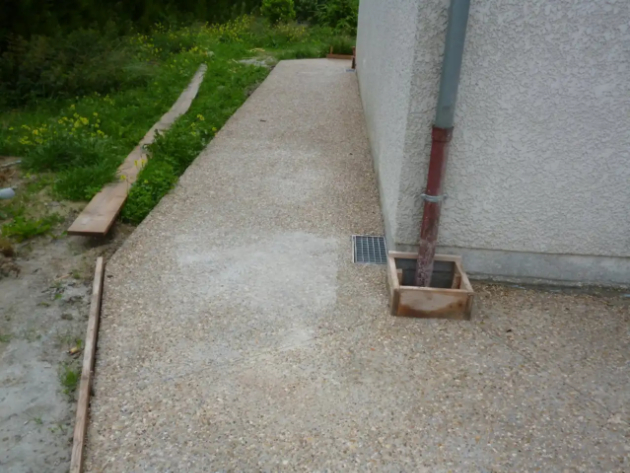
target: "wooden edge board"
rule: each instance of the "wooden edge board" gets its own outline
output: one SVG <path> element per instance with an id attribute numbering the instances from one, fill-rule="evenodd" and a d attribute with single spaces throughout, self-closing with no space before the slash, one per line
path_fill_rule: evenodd
<path id="1" fill-rule="evenodd" d="M 392 258 L 403 259 L 417 259 L 418 255 L 417 253 L 409 252 L 389 251 L 388 253 Z M 438 261 L 457 262 L 462 263 L 462 257 L 458 255 L 449 255 L 435 254 L 434 259 Z"/>
<path id="2" fill-rule="evenodd" d="M 97 259 L 90 306 L 87 330 L 85 341 L 83 363 L 79 389 L 79 395 L 76 414 L 70 469 L 70 473 L 81 473 L 84 461 L 84 447 L 89 415 L 89 401 L 92 383 L 101 305 L 103 291 L 104 269 L 104 260 L 102 256 Z"/>
<path id="3" fill-rule="evenodd" d="M 327 54 L 326 58 L 331 59 L 343 59 L 352 60 L 353 58 L 353 56 L 351 55 L 339 54 Z"/>
<path id="4" fill-rule="evenodd" d="M 470 292 L 474 292 L 473 288 L 467 275 L 463 268 L 461 261 L 460 261 L 455 262 L 455 263 L 460 275 L 461 279 L 461 283 L 460 287 Z"/>
<path id="5" fill-rule="evenodd" d="M 119 167 L 117 173 L 123 180 L 115 183 L 108 184 L 98 193 L 92 199 L 75 220 L 66 232 L 71 235 L 96 236 L 103 236 L 108 233 L 121 210 L 126 200 L 130 186 L 134 183 L 144 164 L 145 151 L 144 146 L 154 142 L 156 130 L 162 132 L 166 130 L 182 115 L 187 112 L 197 94 L 205 73 L 207 66 L 203 63 L 198 69 L 189 84 L 169 110 L 161 118 L 147 133 Z"/>
<path id="6" fill-rule="evenodd" d="M 390 258 L 387 258 L 388 276 L 393 289 L 397 289 L 400 285 L 398 278 L 397 270 L 396 266 L 395 259 L 390 251 Z"/>

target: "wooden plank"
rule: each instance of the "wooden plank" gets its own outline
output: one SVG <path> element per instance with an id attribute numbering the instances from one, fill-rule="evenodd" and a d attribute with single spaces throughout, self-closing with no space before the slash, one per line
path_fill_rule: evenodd
<path id="1" fill-rule="evenodd" d="M 91 390 L 98 332 L 101 304 L 103 291 L 104 263 L 103 256 L 97 259 L 91 299 L 87 331 L 85 340 L 84 355 L 75 422 L 70 470 L 70 473 L 80 473 L 83 467 L 84 455 L 84 446 L 89 414 L 89 401 Z"/>
<path id="2" fill-rule="evenodd" d="M 400 284 L 398 277 L 398 272 L 396 267 L 394 258 L 388 256 L 387 261 L 387 270 L 388 282 L 390 293 L 390 307 L 392 315 L 396 315 L 396 310 L 398 306 L 398 291 Z"/>
<path id="3" fill-rule="evenodd" d="M 457 262 L 455 262 L 457 268 L 461 276 L 461 280 L 460 289 L 465 290 L 466 290 L 472 293 L 473 292 L 473 288 L 466 273 L 463 268 L 461 261 Z"/>
<path id="4" fill-rule="evenodd" d="M 390 251 L 388 254 L 396 259 L 417 259 L 419 253 L 409 252 Z M 461 263 L 462 259 L 460 255 L 449 255 L 435 254 L 434 260 L 438 261 L 459 262 Z"/>
<path id="5" fill-rule="evenodd" d="M 455 264 L 453 278 L 451 288 L 456 289 L 461 289 L 462 276 L 461 275 L 461 264 L 455 261 L 454 266 Z"/>
<path id="6" fill-rule="evenodd" d="M 68 230 L 68 234 L 90 236 L 103 236 L 108 233 L 121 210 L 128 195 L 129 188 L 136 180 L 138 174 L 142 168 L 147 156 L 144 147 L 154 141 L 156 131 L 163 132 L 169 128 L 181 115 L 187 112 L 197 94 L 206 70 L 206 65 L 202 64 L 187 87 L 182 93 L 167 113 L 155 124 L 151 128 L 118 169 L 118 175 L 121 179 L 117 182 L 106 185 L 89 203 L 75 220 Z"/>
<path id="7" fill-rule="evenodd" d="M 467 291 L 455 291 L 447 292 L 441 289 L 427 288 L 415 288 L 402 286 L 400 289 L 400 295 L 397 315 L 425 318 L 443 318 L 464 319 L 468 318 L 466 311 L 468 299 L 468 295 Z"/>
<path id="8" fill-rule="evenodd" d="M 327 54 L 326 58 L 331 59 L 341 59 L 352 60 L 353 58 L 353 56 L 352 55 L 340 54 Z"/>

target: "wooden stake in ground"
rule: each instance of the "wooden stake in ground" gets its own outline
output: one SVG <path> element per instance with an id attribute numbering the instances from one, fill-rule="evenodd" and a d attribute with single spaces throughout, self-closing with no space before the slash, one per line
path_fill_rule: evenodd
<path id="1" fill-rule="evenodd" d="M 79 395 L 77 407 L 72 451 L 70 473 L 81 473 L 83 466 L 85 437 L 88 423 L 89 411 L 89 402 L 92 383 L 101 305 L 103 291 L 104 261 L 103 256 L 97 259 L 91 300 L 87 332 L 85 343 L 83 363 L 79 389 Z"/>
<path id="2" fill-rule="evenodd" d="M 137 146 L 127 157 L 118 169 L 118 176 L 125 179 L 107 185 L 94 197 L 73 223 L 68 230 L 68 235 L 103 236 L 107 234 L 121 210 L 126 200 L 130 186 L 134 183 L 145 161 L 146 154 L 143 148 L 154 141 L 156 131 L 163 132 L 169 128 L 180 116 L 188 111 L 199 89 L 207 67 L 202 63 L 190 83 L 170 109 L 147 133 Z"/>

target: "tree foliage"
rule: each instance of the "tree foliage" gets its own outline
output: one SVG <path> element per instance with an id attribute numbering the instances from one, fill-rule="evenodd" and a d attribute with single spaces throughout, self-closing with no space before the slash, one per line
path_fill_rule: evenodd
<path id="1" fill-rule="evenodd" d="M 294 20 L 296 15 L 294 7 L 294 0 L 263 0 L 261 10 L 262 15 L 268 19 L 272 24 Z"/>
<path id="2" fill-rule="evenodd" d="M 27 39 L 35 35 L 52 36 L 61 33 L 65 34 L 81 28 L 102 28 L 109 23 L 115 24 L 119 29 L 127 29 L 131 27 L 141 30 L 145 29 L 156 23 L 168 23 L 174 21 L 186 22 L 197 21 L 215 23 L 224 22 L 237 16 L 251 12 L 260 6 L 261 0 L 83 0 L 64 0 L 63 2 L 51 0 L 3 0 L 0 17 L 0 52 L 5 50 L 10 39 L 18 36 Z"/>

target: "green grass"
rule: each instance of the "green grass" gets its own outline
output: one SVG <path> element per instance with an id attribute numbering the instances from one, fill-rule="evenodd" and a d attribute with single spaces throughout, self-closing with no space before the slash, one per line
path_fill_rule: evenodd
<path id="1" fill-rule="evenodd" d="M 138 225 L 175 184 L 180 176 L 228 119 L 247 98 L 247 93 L 267 76 L 269 69 L 238 63 L 242 59 L 256 57 L 278 60 L 299 58 L 324 57 L 331 45 L 338 52 L 345 52 L 353 43 L 352 39 L 336 33 L 329 28 L 282 24 L 271 27 L 262 19 L 246 16 L 223 25 L 185 27 L 171 30 L 158 26 L 151 34 L 120 38 L 114 44 L 120 51 L 110 51 L 114 58 L 86 62 L 88 77 L 73 82 L 80 90 L 93 88 L 71 99 L 62 95 L 33 99 L 21 108 L 0 110 L 0 155 L 22 157 L 27 185 L 18 189 L 19 198 L 0 202 L 0 222 L 3 237 L 22 240 L 50 232 L 60 220 L 36 202 L 45 199 L 88 201 L 107 183 L 115 179 L 117 168 L 154 123 L 166 112 L 190 80 L 201 63 L 209 66 L 203 82 L 191 109 L 149 147 L 149 161 L 132 187 L 121 217 L 128 222 Z M 99 67 L 105 74 L 112 68 L 117 63 L 115 81 L 98 81 Z M 99 41 L 99 58 L 108 54 Z M 47 89 L 43 86 L 37 89 L 40 97 Z"/>
<path id="2" fill-rule="evenodd" d="M 2 234 L 8 238 L 13 238 L 19 242 L 36 236 L 48 234 L 57 223 L 60 223 L 61 219 L 57 214 L 52 214 L 39 219 L 30 219 L 20 216 L 13 218 L 10 222 L 3 225 L 2 228 Z"/>
<path id="3" fill-rule="evenodd" d="M 351 55 L 353 52 L 354 42 L 351 38 L 344 36 L 337 36 L 331 41 L 331 45 L 333 49 L 333 53 L 338 54 L 342 54 Z"/>
<path id="4" fill-rule="evenodd" d="M 69 395 L 73 395 L 80 381 L 81 374 L 78 368 L 74 367 L 69 364 L 60 364 L 59 374 L 59 378 L 64 394 Z"/>

